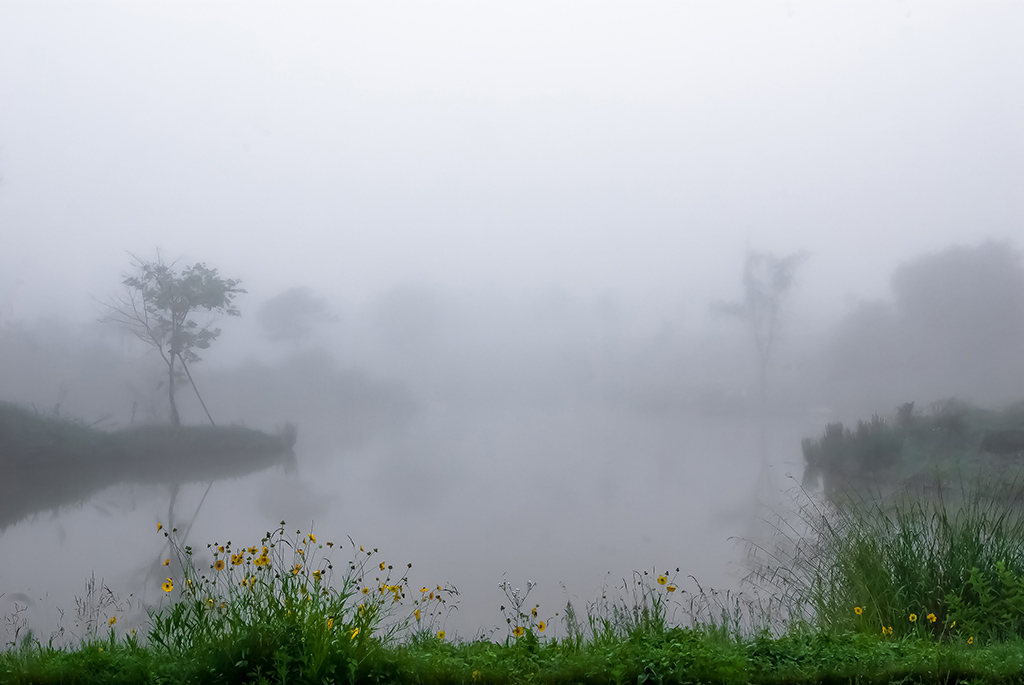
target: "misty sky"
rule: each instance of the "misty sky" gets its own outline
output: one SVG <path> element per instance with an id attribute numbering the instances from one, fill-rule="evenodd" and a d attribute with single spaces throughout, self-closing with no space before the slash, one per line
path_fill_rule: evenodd
<path id="1" fill-rule="evenodd" d="M 270 3 L 3 2 L 0 13 L 0 300 L 18 319 L 60 313 L 90 319 L 127 267 L 126 249 L 149 258 L 159 246 L 169 259 L 205 260 L 264 299 L 295 283 L 356 301 L 405 281 L 465 290 L 486 287 L 510 291 L 555 287 L 580 295 L 618 294 L 627 302 L 688 301 L 702 314 L 711 298 L 736 296 L 743 248 L 810 252 L 800 295 L 821 309 L 885 293 L 893 266 L 924 251 L 1018 234 L 1024 209 L 1024 89 L 1015 86 L 1024 66 L 1024 5 L 998 2 L 890 2 L 492 3 Z"/>

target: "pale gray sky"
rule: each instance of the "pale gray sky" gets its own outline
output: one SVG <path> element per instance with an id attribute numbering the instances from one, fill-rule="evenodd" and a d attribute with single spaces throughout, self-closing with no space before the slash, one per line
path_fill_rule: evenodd
<path id="1" fill-rule="evenodd" d="M 267 297 L 296 282 L 357 300 L 403 280 L 470 288 L 491 284 L 510 290 L 558 285 L 576 293 L 620 292 L 627 300 L 679 294 L 698 286 L 704 299 L 734 292 L 743 247 L 812 253 L 804 277 L 819 305 L 884 292 L 892 267 L 909 256 L 958 242 L 1017 235 L 1024 209 L 1024 89 L 1014 87 L 1024 67 L 1024 6 L 1011 2 L 892 2 L 487 3 L 271 3 L 5 2 L 0 7 L 0 289 L 22 281 L 21 309 L 90 315 L 91 297 L 107 295 L 126 263 L 125 250 L 207 261 Z"/>

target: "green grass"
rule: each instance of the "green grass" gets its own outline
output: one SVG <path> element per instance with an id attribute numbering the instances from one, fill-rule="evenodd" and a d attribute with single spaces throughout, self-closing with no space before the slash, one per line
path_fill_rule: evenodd
<path id="1" fill-rule="evenodd" d="M 1018 509 L 986 496 L 991 490 L 981 485 L 928 498 L 855 499 L 841 505 L 804 498 L 796 516 L 780 517 L 773 543 L 754 548 L 750 590 L 727 594 L 702 587 L 678 569 L 639 571 L 586 606 L 566 605 L 553 616 L 530 600 L 531 583 L 523 591 L 504 582 L 503 633 L 473 640 L 454 639 L 442 630 L 457 593 L 444 585 L 410 587 L 409 566 L 388 564 L 378 551 L 347 543 L 343 549 L 309 531 L 286 532 L 284 525 L 248 547 L 214 543 L 199 551 L 177 543 L 174 531 L 168 533 L 171 549 L 163 603 L 151 611 L 146 629 L 137 634 L 119 629 L 120 603 L 85 601 L 88 631 L 75 645 L 58 645 L 23 634 L 0 655 L 0 683 L 706 683 L 881 683 L 1024 682 L 1024 517 Z M 336 566 L 330 557 L 340 554 L 347 558 Z"/>

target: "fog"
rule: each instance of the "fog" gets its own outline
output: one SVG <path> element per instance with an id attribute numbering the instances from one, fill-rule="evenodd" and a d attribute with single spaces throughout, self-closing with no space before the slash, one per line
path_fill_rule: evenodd
<path id="1" fill-rule="evenodd" d="M 1024 397 L 1024 267 L 1018 254 L 1024 210 L 1024 90 L 1010 87 L 1024 62 L 1024 8 L 1007 4 L 892 3 L 514 3 L 500 8 L 464 3 L 138 5 L 126 2 L 0 4 L 0 399 L 110 430 L 169 420 L 165 368 L 158 354 L 117 325 L 105 321 L 137 259 L 214 268 L 247 290 L 235 300 L 242 316 L 217 319 L 221 334 L 189 369 L 214 421 L 274 432 L 290 421 L 298 427 L 294 468 L 272 467 L 245 476 L 184 484 L 174 501 L 177 520 L 196 519 L 188 543 L 253 543 L 280 521 L 335 541 L 377 548 L 389 564 L 410 564 L 413 585 L 452 584 L 462 593 L 446 629 L 467 638 L 501 623 L 499 581 L 540 582 L 533 596 L 550 616 L 572 598 L 583 604 L 636 569 L 678 568 L 708 586 L 735 587 L 744 574 L 743 540 L 767 535 L 760 517 L 785 505 L 802 471 L 800 438 L 818 435 L 824 426 L 953 396 L 989 407 Z M 171 493 L 167 486 L 121 482 L 111 473 L 110 488 L 14 522 L 0 531 L 0 615 L 24 604 L 39 635 L 71 622 L 90 573 L 135 601 L 159 602 L 159 562 Z M 758 351 L 748 321 L 722 315 L 715 303 L 743 302 L 746 258 L 803 254 L 782 304 L 761 400 Z M 176 395 L 183 424 L 209 423 L 193 389 L 183 384 Z M 138 611 L 124 625 L 144 624 Z"/>

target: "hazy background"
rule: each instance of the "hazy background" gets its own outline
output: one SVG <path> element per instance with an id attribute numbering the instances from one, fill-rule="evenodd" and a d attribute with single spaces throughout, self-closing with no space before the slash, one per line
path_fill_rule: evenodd
<path id="1" fill-rule="evenodd" d="M 192 370 L 216 420 L 272 430 L 291 419 L 299 425 L 298 474 L 271 471 L 212 486 L 191 542 L 253 541 L 278 521 L 381 549 L 389 562 L 413 562 L 413 585 L 452 582 L 464 595 L 448 627 L 466 636 L 501 622 L 499 580 L 540 580 L 536 596 L 549 616 L 571 595 L 586 600 L 633 569 L 677 566 L 711 584 L 734 584 L 743 554 L 729 536 L 756 535 L 757 500 L 772 505 L 800 471 L 799 440 L 825 424 L 955 395 L 984 405 L 1024 397 L 1024 284 L 1017 256 L 1024 206 L 1023 7 L 1017 3 L 874 3 L 354 3 L 273 5 L 256 3 L 5 2 L 0 10 L 0 398 L 116 428 L 167 416 L 158 357 L 99 319 L 135 255 L 206 264 L 243 281 L 242 312 Z M 84 504 L 24 521 L 0 534 L 0 612 L 30 599 L 45 635 L 58 605 L 70 613 L 91 569 L 115 589 L 137 593 L 161 543 L 154 526 L 166 517 L 167 489 L 121 486 Z M 740 299 L 743 257 L 747 249 L 808 254 L 786 306 L 783 333 L 769 373 L 770 408 L 761 467 L 755 350 L 742 324 L 710 315 L 712 301 Z M 325 317 L 299 340 L 268 341 L 257 312 L 293 286 L 323 300 Z M 182 389 L 182 419 L 201 424 L 202 408 Z M 185 488 L 178 511 L 190 516 L 206 487 Z"/>

